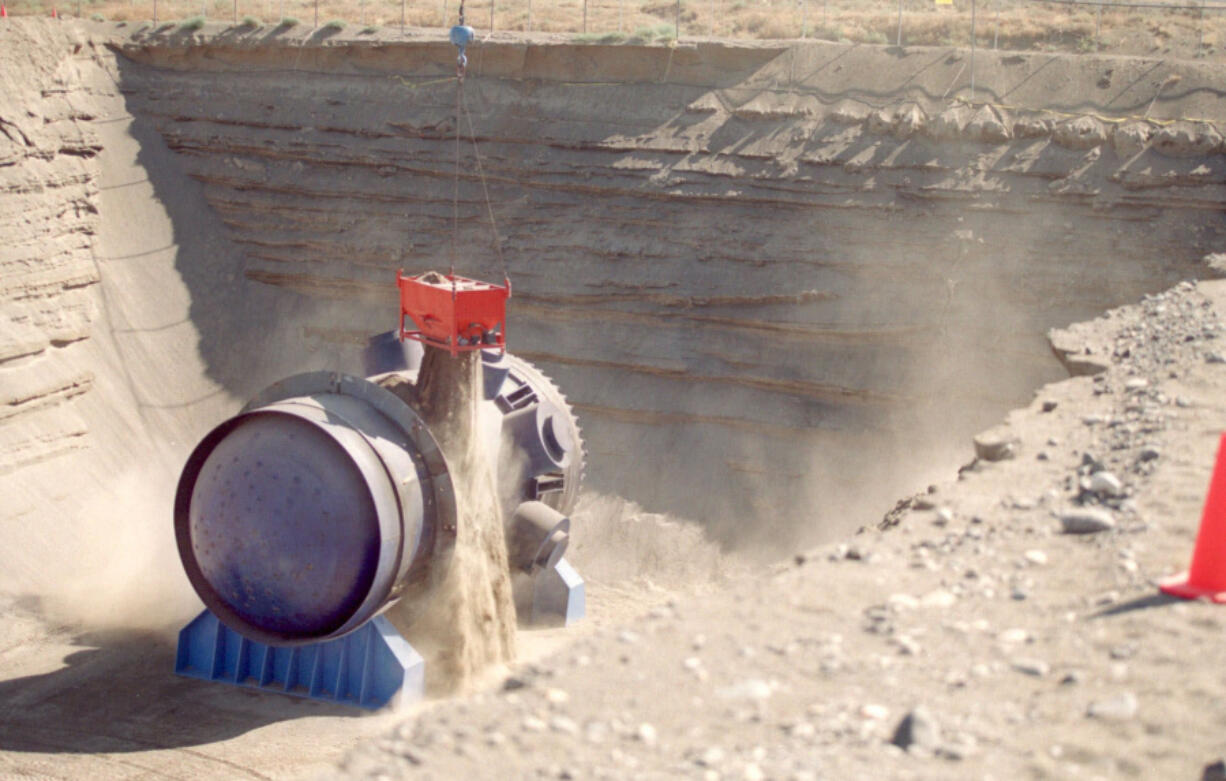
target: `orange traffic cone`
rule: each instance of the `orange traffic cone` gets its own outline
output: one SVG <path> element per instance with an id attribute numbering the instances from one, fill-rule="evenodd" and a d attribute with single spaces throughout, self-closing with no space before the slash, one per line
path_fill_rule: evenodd
<path id="1" fill-rule="evenodd" d="M 51 18 L 56 19 L 58 19 L 58 15 L 57 10 L 53 7 L 51 14 Z"/>
<path id="2" fill-rule="evenodd" d="M 8 16 L 6 7 L 4 5 L 0 5 L 0 18 L 7 18 Z"/>
<path id="3" fill-rule="evenodd" d="M 1205 503 L 1200 526 L 1189 572 L 1167 580 L 1159 584 L 1161 591 L 1167 594 L 1186 599 L 1206 598 L 1216 603 L 1226 603 L 1226 465 L 1223 461 L 1226 456 L 1226 432 L 1219 442 L 1216 462 Z"/>

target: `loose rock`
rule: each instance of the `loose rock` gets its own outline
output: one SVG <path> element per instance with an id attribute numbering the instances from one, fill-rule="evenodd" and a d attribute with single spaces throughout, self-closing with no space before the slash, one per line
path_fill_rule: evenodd
<path id="1" fill-rule="evenodd" d="M 1109 721 L 1124 721 L 1132 719 L 1137 713 L 1139 704 L 1135 695 L 1130 692 L 1123 692 L 1110 698 L 1092 703 L 1087 710 L 1088 717 Z"/>
<path id="2" fill-rule="evenodd" d="M 1064 532 L 1070 534 L 1091 534 L 1110 530 L 1115 528 L 1115 521 L 1110 512 L 1097 508 L 1085 508 L 1067 511 L 1060 516 L 1060 522 Z"/>
<path id="3" fill-rule="evenodd" d="M 921 705 L 916 707 L 901 720 L 896 729 L 891 742 L 895 745 L 905 750 L 910 750 L 914 745 L 934 752 L 940 744 L 940 734 L 939 729 L 932 715 L 926 707 Z"/>
<path id="4" fill-rule="evenodd" d="M 992 462 L 1013 458 L 1016 454 L 1018 439 L 1011 429 L 1002 425 L 985 431 L 974 437 L 974 445 L 976 457 L 982 460 Z"/>
<path id="5" fill-rule="evenodd" d="M 1206 765 L 1202 771 L 1201 781 L 1226 781 L 1226 760 L 1219 759 Z"/>

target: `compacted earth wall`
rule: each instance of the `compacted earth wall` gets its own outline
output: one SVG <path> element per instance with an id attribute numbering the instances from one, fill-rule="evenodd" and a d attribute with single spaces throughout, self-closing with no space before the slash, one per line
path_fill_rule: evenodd
<path id="1" fill-rule="evenodd" d="M 966 53 L 955 49 L 701 42 L 666 46 L 594 46 L 547 38 L 481 40 L 472 49 L 461 109 L 458 177 L 454 50 L 436 34 L 370 43 L 208 28 L 200 34 L 17 20 L 0 30 L 0 57 L 23 78 L 4 80 L 0 118 L 0 231 L 18 240 L 3 247 L 3 491 L 20 484 L 28 502 L 4 514 L 41 515 L 41 488 L 66 472 L 85 477 L 57 492 L 67 507 L 122 467 L 164 460 L 170 472 L 199 433 L 261 386 L 288 372 L 327 365 L 358 372 L 363 339 L 396 325 L 395 270 L 448 269 L 492 280 L 501 276 L 481 179 L 483 173 L 511 281 L 509 345 L 553 377 L 579 410 L 590 455 L 589 487 L 700 522 L 725 543 L 810 541 L 872 522 L 894 499 L 969 457 L 966 438 L 1064 372 L 1044 334 L 1198 273 L 1200 257 L 1220 243 L 1226 163 L 1217 126 L 1226 116 L 1210 65 L 1126 59 L 980 53 L 972 94 Z"/>

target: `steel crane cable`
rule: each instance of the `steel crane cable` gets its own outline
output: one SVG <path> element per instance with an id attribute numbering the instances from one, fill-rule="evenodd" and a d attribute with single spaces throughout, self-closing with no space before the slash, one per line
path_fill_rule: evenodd
<path id="1" fill-rule="evenodd" d="M 453 41 L 460 49 L 457 65 L 456 81 L 455 152 L 453 184 L 453 220 L 450 259 L 450 275 L 452 279 L 453 297 L 455 293 L 455 267 L 459 229 L 458 209 L 462 135 L 461 113 L 467 125 L 492 236 L 494 249 L 505 284 L 509 287 L 509 277 L 484 169 L 483 161 L 470 112 L 468 108 L 464 86 L 467 63 L 464 44 L 457 43 L 453 34 Z M 461 0 L 459 7 L 459 23 L 457 29 L 465 26 L 464 2 Z"/>

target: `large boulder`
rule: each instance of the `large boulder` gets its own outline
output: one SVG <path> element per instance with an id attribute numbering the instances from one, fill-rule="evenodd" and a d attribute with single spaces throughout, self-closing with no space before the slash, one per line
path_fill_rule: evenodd
<path id="1" fill-rule="evenodd" d="M 1076 150 L 1086 150 L 1101 146 L 1108 141 L 1108 129 L 1099 119 L 1089 116 L 1081 116 L 1058 123 L 1053 129 L 1053 140 L 1059 145 L 1066 148 Z"/>
<path id="2" fill-rule="evenodd" d="M 1013 138 L 1013 132 L 1004 114 L 991 105 L 984 105 L 974 114 L 964 128 L 965 137 L 970 140 L 982 143 L 999 144 L 1008 142 Z"/>
<path id="3" fill-rule="evenodd" d="M 935 140 L 944 141 L 961 139 L 965 128 L 974 114 L 967 106 L 955 105 L 947 108 L 936 116 L 926 127 L 926 134 Z"/>
<path id="4" fill-rule="evenodd" d="M 1223 149 L 1223 135 L 1211 123 L 1203 122 L 1178 121 L 1157 129 L 1152 138 L 1152 148 L 1161 154 L 1171 157 L 1199 157 L 1217 153 Z"/>
<path id="5" fill-rule="evenodd" d="M 1131 158 L 1145 149 L 1154 133 L 1154 127 L 1150 122 L 1139 120 L 1125 122 L 1116 126 L 1112 134 L 1112 141 L 1117 155 L 1122 158 Z"/>

